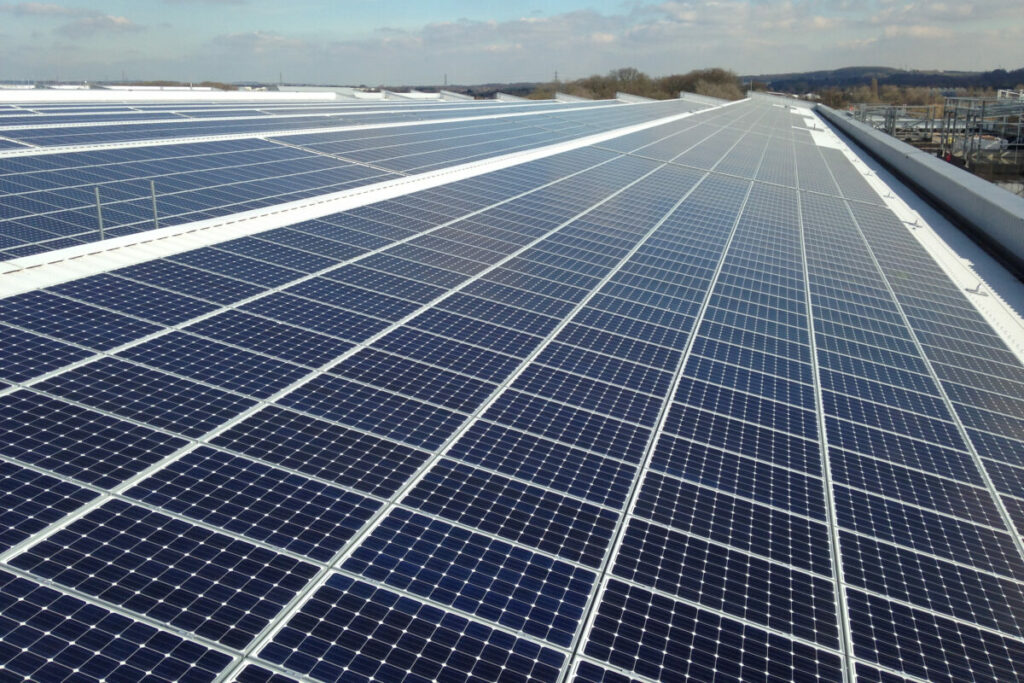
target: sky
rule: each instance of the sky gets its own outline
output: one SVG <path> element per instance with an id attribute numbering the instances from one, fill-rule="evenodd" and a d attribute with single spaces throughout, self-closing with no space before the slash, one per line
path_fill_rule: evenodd
<path id="1" fill-rule="evenodd" d="M 117 80 L 246 81 L 360 85 L 422 85 L 530 81 L 569 80 L 628 66 L 658 76 L 718 66 L 748 75 L 870 65 L 923 69 L 1016 69 L 1024 65 L 1024 9 L 1021 0 L 951 0 L 938 2 L 898 0 L 714 0 L 710 1 L 524 0 L 518 3 L 489 0 L 85 0 L 66 2 L 0 2 L 0 79 Z"/>

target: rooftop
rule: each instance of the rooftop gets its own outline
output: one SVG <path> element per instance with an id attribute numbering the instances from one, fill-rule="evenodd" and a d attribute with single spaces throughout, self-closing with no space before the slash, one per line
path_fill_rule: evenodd
<path id="1" fill-rule="evenodd" d="M 0 678 L 235 681 L 338 680 L 1011 680 L 1024 668 L 1024 334 L 1021 283 L 865 152 L 847 142 L 813 108 L 764 96 L 726 104 L 699 98 L 664 101 L 169 101 L 43 102 L 22 91 L 0 104 Z"/>

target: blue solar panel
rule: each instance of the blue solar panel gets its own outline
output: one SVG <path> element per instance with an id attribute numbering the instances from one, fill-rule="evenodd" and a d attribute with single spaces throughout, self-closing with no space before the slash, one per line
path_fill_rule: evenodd
<path id="1" fill-rule="evenodd" d="M 585 659 L 580 659 L 578 667 L 573 680 L 583 683 L 630 683 L 640 679 L 634 679 L 616 672 L 598 666 Z"/>
<path id="2" fill-rule="evenodd" d="M 249 664 L 236 677 L 234 680 L 240 683 L 295 683 L 296 679 L 269 670 L 260 666 Z"/>
<path id="3" fill-rule="evenodd" d="M 216 306 L 212 304 L 145 285 L 107 275 L 100 275 L 52 287 L 51 292 L 165 325 L 174 325 L 214 310 Z"/>
<path id="4" fill-rule="evenodd" d="M 84 601 L 5 572 L 0 572 L 0 669 L 7 680 L 41 681 L 46 680 L 141 680 L 147 677 L 164 680 L 212 681 L 231 664 L 231 656 Z"/>
<path id="5" fill-rule="evenodd" d="M 120 352 L 119 357 L 218 386 L 222 388 L 258 398 L 266 398 L 306 375 L 308 371 L 304 368 L 181 332 L 174 332 Z"/>
<path id="6" fill-rule="evenodd" d="M 44 468 L 55 473 L 106 488 L 113 487 L 164 458 L 186 444 L 184 439 L 29 391 L 24 390 L 0 397 L 0 438 L 4 456 Z"/>
<path id="7" fill-rule="evenodd" d="M 684 599 L 835 649 L 839 645 L 833 585 L 830 580 L 792 569 L 692 536 L 634 519 L 626 530 L 614 570 L 615 575 Z M 701 575 L 679 572 L 680 567 L 706 567 Z"/>
<path id="8" fill-rule="evenodd" d="M 0 551 L 7 550 L 96 498 L 96 492 L 11 463 L 0 462 Z"/>
<path id="9" fill-rule="evenodd" d="M 446 289 L 426 284 L 413 279 L 406 278 L 358 266 L 352 266 L 324 274 L 326 278 L 358 286 L 364 289 L 382 293 L 420 303 L 425 303 L 445 293 Z"/>
<path id="10" fill-rule="evenodd" d="M 324 480 L 341 484 L 366 492 L 386 496 L 391 494 L 408 479 L 427 458 L 427 453 L 402 444 L 271 405 L 235 425 L 215 438 L 213 443 L 272 464 L 277 464 Z"/>
<path id="11" fill-rule="evenodd" d="M 283 292 L 275 292 L 243 306 L 241 310 L 312 331 L 356 341 L 362 341 L 387 327 L 387 321 L 345 310 L 331 305 L 319 303 Z"/>
<path id="12" fill-rule="evenodd" d="M 150 323 L 41 291 L 34 291 L 25 294 L 0 300 L 0 317 L 5 323 L 66 341 L 101 350 L 110 349 L 133 339 L 158 331 L 159 327 Z"/>
<path id="13" fill-rule="evenodd" d="M 234 310 L 227 310 L 188 327 L 189 332 L 280 359 L 284 359 L 311 367 L 318 367 L 353 347 L 351 342 L 263 317 Z"/>
<path id="14" fill-rule="evenodd" d="M 191 437 L 201 436 L 225 419 L 255 405 L 255 401 L 170 375 L 112 358 L 103 358 L 95 362 L 75 369 L 36 385 L 39 390 L 128 418 Z"/>
<path id="15" fill-rule="evenodd" d="M 1019 639 L 1008 638 L 920 610 L 913 610 L 900 604 L 857 591 L 849 591 L 850 617 L 855 653 L 866 661 L 875 663 L 925 679 L 970 680 L 1010 680 L 1017 676 L 1024 646 Z M 909 632 L 915 634 L 916 640 L 909 642 L 897 635 Z"/>
<path id="16" fill-rule="evenodd" d="M 126 492 L 128 496 L 155 506 L 327 563 L 380 505 L 361 496 L 261 464 L 203 446 L 171 464 Z"/>
<path id="17" fill-rule="evenodd" d="M 282 405 L 415 446 L 438 448 L 458 427 L 466 416 L 447 409 L 337 377 L 321 375 L 281 399 Z"/>
<path id="18" fill-rule="evenodd" d="M 238 649 L 247 645 L 315 575 L 316 567 L 238 540 L 120 501 L 110 501 L 12 559 L 11 565 L 33 574 L 207 638 Z"/>
<path id="19" fill-rule="evenodd" d="M 225 277 L 203 270 L 182 265 L 166 260 L 157 260 L 126 267 L 113 271 L 116 275 L 222 304 L 233 303 L 257 294 L 265 290 L 256 285 Z"/>
<path id="20" fill-rule="evenodd" d="M 622 508 L 636 469 L 633 465 L 609 458 L 496 424 L 481 421 L 474 423 L 446 454 L 451 457 L 520 479 L 535 483 L 585 499 L 617 508 Z"/>
<path id="21" fill-rule="evenodd" d="M 427 512 L 501 536 L 592 567 L 597 567 L 611 539 L 616 516 L 607 510 L 588 503 L 545 491 L 502 476 L 449 461 L 440 461 L 409 494 L 404 503 Z"/>
<path id="22" fill-rule="evenodd" d="M 460 528 L 397 508 L 341 566 L 365 577 L 481 617 L 518 631 L 564 646 L 569 645 L 578 626 L 595 577 L 593 573 Z"/>
<path id="23" fill-rule="evenodd" d="M 368 348 L 347 358 L 332 369 L 331 373 L 391 391 L 418 398 L 456 410 L 471 410 L 480 404 L 497 386 L 470 377 Z"/>
<path id="24" fill-rule="evenodd" d="M 375 342 L 374 346 L 401 356 L 424 362 L 485 380 L 495 381 L 508 377 L 519 363 L 519 359 L 449 338 L 402 326 Z"/>
<path id="25" fill-rule="evenodd" d="M 247 282 L 268 287 L 279 286 L 299 277 L 300 273 L 294 270 L 212 248 L 204 248 L 169 257 L 172 262 L 194 267 Z"/>
<path id="26" fill-rule="evenodd" d="M 351 286 L 337 281 L 320 278 L 313 278 L 287 288 L 286 292 L 293 295 L 304 297 L 391 321 L 400 319 L 419 308 L 417 303 L 382 294 L 358 287 Z"/>
<path id="27" fill-rule="evenodd" d="M 564 659 L 561 653 L 416 601 L 393 592 L 335 574 L 306 603 L 306 607 L 296 615 L 258 655 L 262 658 L 321 680 L 336 680 L 346 671 L 364 678 L 392 679 L 414 676 L 416 680 L 446 679 L 451 680 L 554 680 Z"/>
<path id="28" fill-rule="evenodd" d="M 638 516 L 696 535 L 810 571 L 814 571 L 826 576 L 831 575 L 831 564 L 828 547 L 828 533 L 825 525 L 709 489 L 651 472 L 645 480 L 639 495 L 634 513 Z"/>
<path id="29" fill-rule="evenodd" d="M 842 672 L 840 657 L 826 650 L 819 650 L 799 642 L 787 640 L 772 633 L 738 622 L 726 620 L 713 613 L 614 580 L 609 583 L 585 651 L 589 655 L 656 680 L 745 680 L 751 678 L 773 681 L 816 680 L 841 680 Z"/>
<path id="30" fill-rule="evenodd" d="M 1009 680 L 1024 666 L 1024 555 L 1017 535 L 1024 526 L 1023 368 L 996 332 L 841 153 L 818 146 L 792 110 L 751 100 L 558 154 L 338 213 L 78 279 L 53 266 L 55 287 L 0 299 L 5 343 L 0 373 L 0 470 L 4 560 L 11 577 L 0 586 L 0 673 L 30 680 L 79 678 L 135 680 L 158 670 L 164 679 L 289 680 Z M 372 178 L 379 171 L 335 172 L 331 153 L 418 171 L 688 110 L 683 101 L 587 109 L 551 105 L 544 116 L 289 136 L 288 145 L 248 141 L 100 148 L 76 155 L 20 152 L 0 163 L 14 225 L 0 240 L 6 254 L 78 239 L 75 224 L 39 211 L 74 212 L 91 201 L 91 187 L 46 187 L 62 174 L 96 172 L 116 230 L 145 229 L 147 177 L 160 176 L 168 211 L 195 216 L 278 202 Z M 57 633 L 106 619 L 147 633 L 125 644 Z M 38 617 L 16 598 L 34 592 L 60 608 Z M 385 116 L 427 116 L 429 104 Z M 113 125 L 95 138 L 123 136 L 128 126 Z"/>
<path id="31" fill-rule="evenodd" d="M 16 328 L 0 326 L 0 345 L 4 350 L 4 361 L 0 368 L 0 378 L 15 382 L 27 380 L 93 355 L 90 351 Z"/>
<path id="32" fill-rule="evenodd" d="M 216 248 L 222 250 L 293 269 L 305 273 L 311 273 L 325 269 L 337 264 L 337 260 L 313 253 L 277 244 L 268 243 L 267 239 L 245 237 L 218 244 Z"/>

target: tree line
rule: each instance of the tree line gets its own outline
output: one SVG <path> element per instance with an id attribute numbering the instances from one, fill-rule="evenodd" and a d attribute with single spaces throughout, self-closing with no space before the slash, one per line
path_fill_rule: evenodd
<path id="1" fill-rule="evenodd" d="M 605 75 L 595 75 L 567 82 L 552 82 L 538 86 L 528 96 L 532 99 L 551 99 L 556 91 L 591 99 L 611 99 L 619 92 L 655 99 L 670 99 L 678 97 L 680 92 L 687 92 L 729 100 L 738 100 L 746 95 L 739 78 L 734 72 L 719 68 L 693 70 L 687 73 L 658 77 L 652 77 L 631 66 L 610 71 Z"/>

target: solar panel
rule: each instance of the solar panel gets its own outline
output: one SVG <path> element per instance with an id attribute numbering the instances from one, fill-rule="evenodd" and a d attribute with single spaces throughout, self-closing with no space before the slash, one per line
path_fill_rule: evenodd
<path id="1" fill-rule="evenodd" d="M 866 680 L 1011 680 L 1024 666 L 1024 461 L 1020 454 L 1024 368 L 995 331 L 842 153 L 817 144 L 787 108 L 750 100 L 631 133 L 621 127 L 679 110 L 652 104 L 604 107 L 438 126 L 451 153 L 412 126 L 392 142 L 339 131 L 290 136 L 287 142 L 413 170 L 551 141 L 600 129 L 620 133 L 599 144 L 522 162 L 346 211 L 126 266 L 1 299 L 0 449 L 0 678 L 267 680 Z M 95 150 L 92 163 L 166 163 L 155 148 Z M 44 154 L 12 157 L 11 183 L 64 162 Z M 174 160 L 214 177 L 229 170 L 195 153 Z"/>
<path id="2" fill-rule="evenodd" d="M 438 125 L 373 128 L 392 121 L 392 115 L 359 113 L 354 120 L 317 117 L 278 118 L 266 115 L 244 119 L 200 122 L 174 118 L 172 124 L 104 125 L 97 121 L 77 129 L 64 123 L 34 131 L 0 125 L 0 134 L 9 133 L 34 145 L 109 144 L 112 148 L 0 159 L 0 205 L 5 209 L 0 225 L 0 259 L 24 256 L 102 239 L 101 224 L 106 237 L 121 236 L 147 230 L 311 197 L 571 139 L 579 133 L 548 131 L 542 123 L 552 117 L 538 107 L 512 104 L 493 107 L 472 104 L 453 108 L 418 108 L 418 124 L 434 122 Z M 627 110 L 616 115 L 571 110 L 560 116 L 590 116 L 590 133 L 693 108 L 685 103 L 673 102 L 670 109 L 602 107 Z M 288 251 L 264 248 L 250 240 L 240 240 L 235 249 L 278 263 L 296 255 Z M 213 140 L 147 147 L 117 147 L 123 141 L 207 136 Z M 317 127 L 358 123 L 359 129 L 315 134 Z M 457 115 L 470 117 L 463 122 L 436 123 Z M 298 135 L 272 135 L 289 128 Z M 241 139 L 215 139 L 232 133 Z M 307 264 L 318 257 L 306 255 Z"/>

